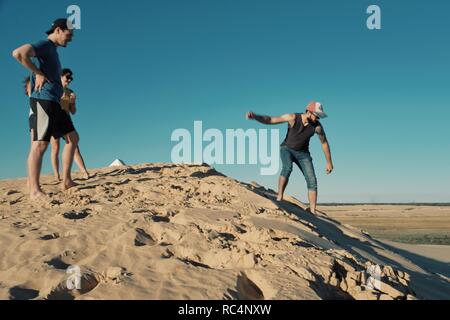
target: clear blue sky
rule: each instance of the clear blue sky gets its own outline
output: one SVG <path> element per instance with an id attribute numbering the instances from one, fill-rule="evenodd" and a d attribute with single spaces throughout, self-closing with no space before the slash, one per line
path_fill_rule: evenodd
<path id="1" fill-rule="evenodd" d="M 317 138 L 313 138 L 311 149 L 319 182 L 319 202 L 450 201 L 450 117 L 449 62 L 450 2 L 438 0 L 383 1 L 379 0 L 311 1 L 246 0 L 100 1 L 0 1 L 0 28 L 1 138 L 0 179 L 26 176 L 25 163 L 29 146 L 28 102 L 22 91 L 21 80 L 28 72 L 11 57 L 11 51 L 19 45 L 41 40 L 52 19 L 65 16 L 67 6 L 75 3 L 81 7 L 82 26 L 68 47 L 59 49 L 62 64 L 73 69 L 75 78 L 72 88 L 77 92 L 79 113 L 73 119 L 81 137 L 80 146 L 89 167 L 103 167 L 119 157 L 129 164 L 170 161 L 170 152 L 175 143 L 170 142 L 171 132 L 178 127 L 192 129 L 194 120 L 202 120 L 205 128 L 265 128 L 260 124 L 245 120 L 244 113 L 249 110 L 270 115 L 303 111 L 307 102 L 316 99 L 322 102 L 330 117 L 322 122 L 329 138 L 335 167 L 333 174 L 326 177 L 324 156 Z M 261 177 L 258 166 L 222 165 L 216 169 L 241 180 L 254 181 L 275 188 L 278 176 Z M 376 3 L 382 8 L 382 31 L 371 31 L 366 28 L 366 7 Z M 306 186 L 300 171 L 295 168 L 287 191 L 305 201 Z M 44 172 L 51 171 L 48 153 L 44 165 Z M 280 139 L 284 138 L 287 125 L 280 125 Z"/>

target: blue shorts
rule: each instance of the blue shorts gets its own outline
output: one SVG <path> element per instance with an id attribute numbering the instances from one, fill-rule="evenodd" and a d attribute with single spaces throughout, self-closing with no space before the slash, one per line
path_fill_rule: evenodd
<path id="1" fill-rule="evenodd" d="M 288 180 L 292 172 L 293 164 L 294 163 L 299 167 L 303 174 L 306 180 L 308 191 L 317 191 L 317 181 L 312 160 L 310 153 L 307 151 L 297 151 L 286 146 L 280 146 L 280 155 L 282 163 L 282 168 L 281 175 Z"/>

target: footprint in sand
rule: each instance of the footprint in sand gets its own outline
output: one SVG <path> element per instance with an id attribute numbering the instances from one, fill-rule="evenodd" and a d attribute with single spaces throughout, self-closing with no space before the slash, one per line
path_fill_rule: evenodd
<path id="1" fill-rule="evenodd" d="M 117 183 L 114 184 L 118 186 L 121 185 L 128 184 L 131 180 L 127 178 L 125 179 L 124 179 L 120 181 Z"/>
<path id="2" fill-rule="evenodd" d="M 253 281 L 249 279 L 245 273 L 242 273 L 238 276 L 237 281 L 237 293 L 240 300 L 264 300 L 264 295 L 262 291 Z"/>
<path id="3" fill-rule="evenodd" d="M 55 233 L 51 234 L 45 235 L 39 238 L 41 240 L 45 240 L 45 241 L 57 239 L 60 237 L 59 233 Z"/>
<path id="4" fill-rule="evenodd" d="M 73 211 L 66 212 L 63 214 L 64 218 L 71 220 L 78 220 L 83 219 L 90 215 L 89 211 L 91 211 L 88 209 L 86 209 L 79 212 Z"/>
<path id="5" fill-rule="evenodd" d="M 191 265 L 197 267 L 208 269 L 212 269 L 211 267 L 207 265 L 193 260 L 188 258 L 176 258 L 186 264 Z"/>
<path id="6" fill-rule="evenodd" d="M 16 199 L 9 201 L 9 205 L 14 205 L 20 202 L 21 202 L 24 197 L 25 196 L 21 196 Z"/>
<path id="7" fill-rule="evenodd" d="M 135 181 L 139 182 L 143 182 L 153 180 L 155 179 L 149 178 L 140 178 Z"/>
<path id="8" fill-rule="evenodd" d="M 21 193 L 17 190 L 11 189 L 13 190 L 8 190 L 5 194 L 5 196 L 7 196 L 19 193 Z"/>
<path id="9" fill-rule="evenodd" d="M 82 190 L 96 189 L 96 188 L 100 186 L 96 184 L 85 185 L 87 184 L 83 185 L 80 185 L 76 187 L 76 189 L 81 191 Z"/>
<path id="10" fill-rule="evenodd" d="M 9 289 L 9 299 L 14 300 L 31 300 L 38 297 L 39 295 L 39 291 L 21 286 L 16 286 Z"/>
<path id="11" fill-rule="evenodd" d="M 67 280 L 61 282 L 58 286 L 54 288 L 46 298 L 48 300 L 73 300 L 79 296 L 90 292 L 96 288 L 100 284 L 100 280 L 98 276 L 93 273 L 85 273 L 81 275 L 79 283 L 79 289 L 74 288 L 72 289 L 68 288 Z"/>
<path id="12" fill-rule="evenodd" d="M 55 269 L 62 270 L 66 270 L 71 266 L 60 259 L 62 258 L 59 257 L 57 257 L 45 262 L 46 264 L 55 268 Z"/>
<path id="13" fill-rule="evenodd" d="M 137 228 L 136 231 L 136 235 L 134 244 L 136 245 L 134 246 L 143 246 L 147 245 L 152 246 L 156 244 L 157 243 L 150 235 L 146 233 L 143 229 Z"/>
<path id="14" fill-rule="evenodd" d="M 299 241 L 295 241 L 291 242 L 291 245 L 300 247 L 305 248 L 313 248 L 314 246 L 314 245 L 307 242 L 306 241 L 298 240 Z"/>
<path id="15" fill-rule="evenodd" d="M 24 229 L 32 225 L 30 224 L 32 223 L 28 223 L 20 221 L 18 222 L 16 222 L 12 224 L 12 226 L 18 229 Z"/>
<path id="16" fill-rule="evenodd" d="M 159 222 L 168 223 L 170 222 L 170 219 L 169 218 L 164 216 L 159 216 L 155 215 L 150 218 L 155 222 Z"/>

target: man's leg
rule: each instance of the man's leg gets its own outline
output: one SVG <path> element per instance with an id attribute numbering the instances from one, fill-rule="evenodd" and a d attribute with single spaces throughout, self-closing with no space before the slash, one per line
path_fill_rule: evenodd
<path id="1" fill-rule="evenodd" d="M 28 180 L 30 192 L 30 198 L 32 200 L 45 195 L 42 191 L 40 187 L 39 181 L 41 168 L 42 164 L 42 159 L 49 143 L 45 141 L 32 141 L 30 151 L 28 159 Z"/>
<path id="2" fill-rule="evenodd" d="M 79 146 L 75 149 L 74 160 L 78 166 L 80 170 L 83 174 L 85 179 L 89 179 L 89 174 L 85 166 L 85 164 L 79 148 Z"/>
<path id="3" fill-rule="evenodd" d="M 78 145 L 79 137 L 77 131 L 73 131 L 65 135 L 66 144 L 64 148 L 62 156 L 63 168 L 63 180 L 62 189 L 65 190 L 69 189 L 77 185 L 71 178 L 71 169 L 74 157 L 75 151 Z"/>
<path id="4" fill-rule="evenodd" d="M 52 166 L 55 178 L 59 181 L 62 179 L 60 179 L 59 168 L 59 157 L 60 143 L 60 139 L 55 139 L 53 136 L 51 139 L 51 158 Z"/>
<path id="5" fill-rule="evenodd" d="M 315 214 L 316 207 L 317 203 L 317 189 L 316 191 L 310 190 L 308 190 L 308 195 L 310 207 L 310 212 L 314 214 Z"/>
<path id="6" fill-rule="evenodd" d="M 277 201 L 282 201 L 284 196 L 284 192 L 289 180 L 285 177 L 281 175 L 280 174 L 278 186 L 278 190 Z"/>
<path id="7" fill-rule="evenodd" d="M 317 202 L 317 180 L 313 164 L 312 159 L 309 153 L 305 152 L 297 152 L 296 157 L 297 163 L 301 169 L 304 175 L 307 184 L 308 192 L 308 196 L 310 208 L 311 213 L 315 214 Z"/>
<path id="8" fill-rule="evenodd" d="M 281 201 L 283 200 L 284 192 L 289 180 L 290 175 L 292 171 L 292 156 L 290 152 L 287 147 L 282 146 L 280 149 L 280 155 L 282 163 L 282 168 L 279 179 L 278 190 L 277 201 Z"/>

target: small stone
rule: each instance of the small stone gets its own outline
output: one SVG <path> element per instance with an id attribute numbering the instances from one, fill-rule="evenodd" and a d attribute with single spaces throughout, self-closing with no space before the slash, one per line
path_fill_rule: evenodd
<path id="1" fill-rule="evenodd" d="M 356 280 L 347 277 L 346 280 L 347 287 L 348 289 L 353 288 L 357 286 L 357 284 Z"/>
<path id="2" fill-rule="evenodd" d="M 5 196 L 8 196 L 13 194 L 20 193 L 16 190 L 8 190 L 5 194 Z"/>
<path id="3" fill-rule="evenodd" d="M 123 269 L 120 267 L 111 267 L 107 269 L 106 274 L 107 278 L 112 279 L 114 279 L 120 277 L 122 274 Z"/>
<path id="4" fill-rule="evenodd" d="M 348 288 L 347 284 L 345 280 L 342 280 L 340 284 L 340 288 L 345 292 L 349 289 Z"/>
<path id="5" fill-rule="evenodd" d="M 167 259 L 172 257 L 173 256 L 175 255 L 168 249 L 166 249 L 166 251 L 162 253 L 161 257 Z"/>
<path id="6" fill-rule="evenodd" d="M 414 296 L 410 294 L 408 294 L 406 298 L 408 299 L 406 300 L 418 300 L 417 297 Z"/>
<path id="7" fill-rule="evenodd" d="M 387 276 L 392 278 L 396 278 L 395 273 L 392 267 L 390 266 L 384 266 L 383 271 L 383 273 Z"/>
<path id="8" fill-rule="evenodd" d="M 360 283 L 362 284 L 366 284 L 367 281 L 366 274 L 365 272 L 361 272 L 360 279 Z"/>
<path id="9" fill-rule="evenodd" d="M 356 272 L 356 269 L 352 266 L 349 264 L 345 263 L 341 263 L 341 264 L 347 272 L 353 273 Z"/>
<path id="10" fill-rule="evenodd" d="M 379 298 L 379 300 L 394 300 L 392 297 L 386 294 L 381 294 Z"/>
<path id="11" fill-rule="evenodd" d="M 329 284 L 333 286 L 338 286 L 339 283 L 335 272 L 333 272 L 330 277 L 329 280 Z"/>
<path id="12" fill-rule="evenodd" d="M 408 283 L 405 279 L 401 278 L 399 278 L 398 281 L 403 285 L 407 287 L 408 287 L 409 284 Z"/>
<path id="13" fill-rule="evenodd" d="M 377 300 L 378 298 L 378 296 L 375 291 L 360 291 L 362 292 L 358 292 L 352 295 L 355 300 Z"/>
<path id="14" fill-rule="evenodd" d="M 360 278 L 359 273 L 353 272 L 348 272 L 346 278 L 347 279 L 352 279 L 356 281 L 359 281 Z"/>
<path id="15" fill-rule="evenodd" d="M 353 287 L 349 288 L 351 287 L 349 287 L 347 292 L 353 296 L 357 295 L 362 292 L 362 288 L 360 286 L 357 286 Z"/>
<path id="16" fill-rule="evenodd" d="M 404 294 L 400 291 L 388 284 L 381 282 L 380 291 L 385 293 L 395 299 L 404 296 Z"/>

